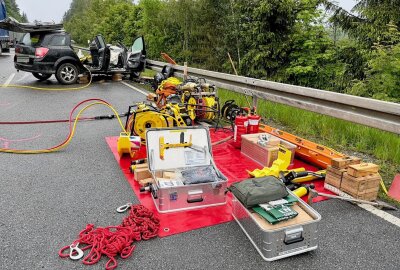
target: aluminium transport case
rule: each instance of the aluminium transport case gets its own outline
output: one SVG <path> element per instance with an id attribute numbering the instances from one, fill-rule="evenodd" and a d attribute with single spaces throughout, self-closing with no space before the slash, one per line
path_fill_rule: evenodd
<path id="1" fill-rule="evenodd" d="M 195 209 L 226 204 L 226 196 L 225 191 L 227 187 L 227 179 L 216 167 L 213 159 L 209 131 L 207 127 L 191 127 L 179 128 L 176 127 L 172 128 L 160 128 L 148 129 L 146 133 L 146 141 L 148 164 L 154 180 L 160 175 L 177 170 L 212 165 L 222 180 L 215 182 L 203 183 L 169 187 L 161 186 L 157 180 L 152 184 L 150 189 L 152 198 L 159 213 L 164 213 Z M 182 143 L 182 132 L 184 135 L 184 142 L 190 142 L 190 136 L 193 147 L 172 147 L 164 150 L 164 157 L 161 158 L 160 138 L 163 138 L 165 144 L 175 144 Z"/>
<path id="2" fill-rule="evenodd" d="M 311 207 L 300 199 L 297 204 L 292 208 L 299 213 L 297 217 L 287 221 L 281 222 L 275 225 L 271 225 L 255 213 L 243 206 L 241 202 L 233 195 L 232 204 L 232 214 L 238 224 L 254 246 L 261 256 L 266 261 L 272 261 L 317 249 L 318 245 L 318 224 L 322 217 Z M 295 196 L 292 192 L 288 191 L 291 195 Z"/>

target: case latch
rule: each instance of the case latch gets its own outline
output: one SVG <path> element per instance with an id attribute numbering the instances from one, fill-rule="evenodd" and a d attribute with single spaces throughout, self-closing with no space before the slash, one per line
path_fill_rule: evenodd
<path id="1" fill-rule="evenodd" d="M 298 228 L 290 229 L 285 231 L 285 236 L 284 243 L 287 245 L 303 241 L 304 240 L 303 233 L 303 227 L 296 227 Z"/>

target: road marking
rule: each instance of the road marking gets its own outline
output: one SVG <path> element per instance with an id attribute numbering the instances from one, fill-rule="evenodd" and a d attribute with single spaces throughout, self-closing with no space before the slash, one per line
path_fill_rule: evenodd
<path id="1" fill-rule="evenodd" d="M 11 82 L 15 76 L 15 73 L 12 73 L 5 83 L 4 83 L 3 87 L 7 87 Z"/>
<path id="2" fill-rule="evenodd" d="M 400 218 L 398 218 L 392 215 L 373 206 L 374 205 L 364 204 L 361 203 L 356 205 L 371 213 L 395 225 L 399 227 L 400 227 Z M 345 193 L 337 188 L 325 183 L 324 188 L 331 191 L 336 194 L 341 196 L 344 197 L 352 198 L 351 196 L 346 193 Z"/>
<path id="3" fill-rule="evenodd" d="M 29 73 L 25 73 L 23 76 L 22 78 L 21 76 L 21 78 L 16 81 L 19 82 L 23 80 L 28 76 L 29 76 Z"/>
<path id="4" fill-rule="evenodd" d="M 146 96 L 148 95 L 148 93 L 136 87 L 125 82 L 121 81 L 121 83 L 130 88 Z"/>
<path id="5" fill-rule="evenodd" d="M 400 218 L 398 218 L 386 212 L 376 208 L 374 206 L 366 204 L 358 204 L 358 206 L 371 213 L 393 224 L 399 227 L 400 227 Z"/>

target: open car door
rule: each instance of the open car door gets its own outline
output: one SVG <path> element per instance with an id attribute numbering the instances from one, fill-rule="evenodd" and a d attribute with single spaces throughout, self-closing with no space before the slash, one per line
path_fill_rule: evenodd
<path id="1" fill-rule="evenodd" d="M 128 60 L 127 67 L 131 74 L 135 74 L 136 73 L 141 72 L 144 70 L 146 61 L 146 52 L 144 39 L 142 36 L 135 39 L 133 44 L 130 49 L 130 54 L 128 58 Z"/>
<path id="2" fill-rule="evenodd" d="M 106 44 L 103 36 L 101 35 L 97 35 L 94 39 L 90 45 L 90 51 L 93 63 L 93 68 L 99 71 L 104 71 L 105 73 L 108 69 L 110 62 L 110 50 L 108 46 Z"/>

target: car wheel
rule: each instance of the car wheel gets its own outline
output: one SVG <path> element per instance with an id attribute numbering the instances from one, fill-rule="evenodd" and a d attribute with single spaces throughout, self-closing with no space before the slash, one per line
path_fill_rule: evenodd
<path id="1" fill-rule="evenodd" d="M 31 74 L 40 81 L 43 81 L 48 79 L 53 75 L 51 74 L 35 73 L 34 73 Z"/>
<path id="2" fill-rule="evenodd" d="M 70 63 L 65 63 L 61 65 L 60 65 L 57 70 L 56 73 L 56 77 L 59 82 L 60 83 L 66 85 L 75 84 L 78 78 L 78 69 L 74 64 Z"/>

